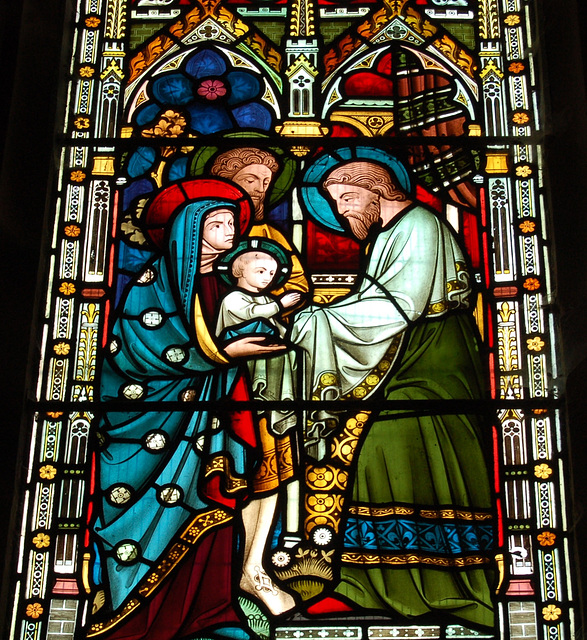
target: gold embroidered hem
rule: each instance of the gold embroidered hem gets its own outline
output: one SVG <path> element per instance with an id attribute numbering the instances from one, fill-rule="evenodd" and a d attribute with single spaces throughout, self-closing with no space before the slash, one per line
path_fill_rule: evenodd
<path id="1" fill-rule="evenodd" d="M 486 512 L 478 512 L 459 509 L 422 510 L 420 512 L 420 516 L 424 518 L 458 519 L 472 521 L 485 521 L 493 519 L 493 514 Z"/>
<path id="2" fill-rule="evenodd" d="M 246 489 L 248 485 L 246 479 L 233 475 L 228 458 L 220 455 L 213 458 L 207 463 L 204 474 L 206 478 L 215 473 L 221 473 L 224 483 L 224 489 L 229 493 L 234 493 L 240 490 Z"/>
<path id="3" fill-rule="evenodd" d="M 386 554 L 350 552 L 344 552 L 341 559 L 342 563 L 354 565 L 392 565 L 401 566 L 419 564 L 441 568 L 446 567 L 466 567 L 489 564 L 492 559 L 482 556 L 454 557 L 446 558 L 421 554 Z"/>
<path id="4" fill-rule="evenodd" d="M 390 372 L 396 356 L 403 340 L 403 333 L 393 337 L 385 354 L 376 367 L 355 386 L 346 393 L 340 396 L 340 400 L 352 400 L 363 399 L 367 397 L 376 390 L 378 386 L 382 383 Z M 320 401 L 328 397 L 329 392 L 340 387 L 340 382 L 338 376 L 333 372 L 324 372 L 320 377 L 317 385 L 312 394 L 312 401 Z"/>
<path id="5" fill-rule="evenodd" d="M 493 519 L 493 514 L 486 512 L 471 511 L 460 509 L 421 509 L 417 512 L 413 507 L 397 506 L 376 507 L 372 506 L 355 504 L 349 506 L 349 514 L 370 517 L 384 517 L 396 515 L 413 515 L 417 513 L 421 518 L 446 519 L 454 519 L 470 521 L 485 521 Z"/>
<path id="6" fill-rule="evenodd" d="M 385 379 L 390 371 L 403 339 L 403 334 L 399 334 L 392 339 L 389 347 L 385 355 L 379 363 L 377 367 L 349 392 L 341 397 L 344 401 L 345 399 L 352 400 L 363 399 L 369 396 Z"/>
<path id="7" fill-rule="evenodd" d="M 412 515 L 416 512 L 414 508 L 397 506 L 398 507 L 376 507 L 357 505 L 351 505 L 349 508 L 349 514 L 371 517 L 383 517 L 393 515 Z"/>
<path id="8" fill-rule="evenodd" d="M 150 596 L 176 567 L 189 551 L 203 535 L 215 527 L 228 523 L 233 516 L 222 509 L 212 509 L 196 515 L 179 536 L 179 540 L 170 547 L 167 553 L 159 562 L 156 567 L 150 570 L 139 584 L 138 593 L 144 598 Z M 96 637 L 112 629 L 142 604 L 145 600 L 133 598 L 126 603 L 121 611 L 109 620 L 91 625 L 87 634 L 88 638 Z"/>
<path id="9" fill-rule="evenodd" d="M 452 309 L 464 308 L 468 308 L 468 303 L 464 303 L 456 294 L 460 294 L 470 291 L 470 286 L 469 277 L 464 263 L 456 261 L 455 268 L 457 275 L 457 279 L 449 280 L 446 284 L 446 289 L 447 299 L 443 299 L 439 301 L 429 303 L 427 307 L 424 315 L 428 317 L 441 315 Z"/>

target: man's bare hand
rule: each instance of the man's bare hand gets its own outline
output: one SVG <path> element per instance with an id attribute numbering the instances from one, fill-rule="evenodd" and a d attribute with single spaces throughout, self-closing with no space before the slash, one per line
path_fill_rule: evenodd
<path id="1" fill-rule="evenodd" d="M 227 345 L 224 349 L 225 353 L 231 358 L 259 356 L 285 350 L 286 346 L 282 344 L 271 344 L 267 343 L 267 338 L 263 336 L 251 336 L 236 340 Z"/>

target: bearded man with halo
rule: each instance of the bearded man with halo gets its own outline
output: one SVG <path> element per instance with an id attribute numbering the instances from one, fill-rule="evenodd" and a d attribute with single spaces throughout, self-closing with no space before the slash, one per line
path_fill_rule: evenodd
<path id="1" fill-rule="evenodd" d="M 384 150 L 356 147 L 325 154 L 308 169 L 301 192 L 310 215 L 321 224 L 340 233 L 350 232 L 366 245 L 363 265 L 354 293 L 327 306 L 311 306 L 296 314 L 291 338 L 306 354 L 306 397 L 326 397 L 332 400 L 373 400 L 372 411 L 353 461 L 352 490 L 345 500 L 340 578 L 331 595 L 309 607 L 308 613 L 318 615 L 368 609 L 412 618 L 432 612 L 452 614 L 462 622 L 493 627 L 494 619 L 492 600 L 493 508 L 488 472 L 482 444 L 484 422 L 476 415 L 430 412 L 430 401 L 480 400 L 486 397 L 477 332 L 469 306 L 471 286 L 464 254 L 450 228 L 431 209 L 411 196 L 409 176 L 401 164 Z M 332 421 L 328 420 L 320 436 L 327 444 Z M 394 408 L 394 401 L 402 401 L 402 408 Z"/>

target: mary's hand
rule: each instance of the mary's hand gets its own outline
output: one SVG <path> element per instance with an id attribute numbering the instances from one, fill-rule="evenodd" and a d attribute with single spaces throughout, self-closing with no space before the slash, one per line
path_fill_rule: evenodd
<path id="1" fill-rule="evenodd" d="M 233 341 L 224 347 L 225 353 L 231 358 L 259 356 L 285 350 L 286 346 L 282 344 L 275 344 L 267 343 L 267 336 L 250 336 Z"/>

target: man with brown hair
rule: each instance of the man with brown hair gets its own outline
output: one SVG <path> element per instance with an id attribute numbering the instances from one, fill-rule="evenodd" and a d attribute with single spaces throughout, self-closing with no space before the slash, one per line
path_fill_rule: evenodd
<path id="1" fill-rule="evenodd" d="M 248 148 L 242 148 L 232 149 L 219 155 L 215 160 L 211 168 L 212 175 L 228 179 L 234 182 L 246 191 L 250 196 L 255 208 L 255 220 L 263 221 L 265 195 L 274 175 L 279 170 L 279 165 L 275 157 L 269 152 L 260 149 Z"/>
<path id="2" fill-rule="evenodd" d="M 306 351 L 306 397 L 352 400 L 374 399 L 354 465 L 352 492 L 345 501 L 344 537 L 339 582 L 333 594 L 307 609 L 315 615 L 345 611 L 372 609 L 413 618 L 433 611 L 451 614 L 463 621 L 491 627 L 494 620 L 492 601 L 493 508 L 488 474 L 482 446 L 482 421 L 476 416 L 446 412 L 438 415 L 429 412 L 432 402 L 481 400 L 485 391 L 476 330 L 468 309 L 471 290 L 465 259 L 449 227 L 429 209 L 398 187 L 390 169 L 366 160 L 338 165 L 321 185 L 358 240 L 369 239 L 366 262 L 354 293 L 329 305 L 308 307 L 296 315 L 291 339 Z M 313 212 L 327 204 L 320 194 L 310 191 Z M 325 422 L 321 437 L 326 452 L 330 425 Z M 322 211 L 322 221 L 332 216 L 332 211 Z"/>
<path id="3" fill-rule="evenodd" d="M 339 212 L 348 222 L 354 235 L 360 240 L 365 239 L 372 224 L 381 219 L 391 219 L 395 215 L 387 203 L 396 202 L 403 204 L 392 207 L 394 212 L 398 212 L 411 203 L 406 196 L 392 181 L 389 172 L 376 164 L 364 162 L 354 162 L 337 168 L 330 173 L 323 186 L 335 201 Z M 382 218 L 381 205 L 383 201 L 384 211 Z"/>

